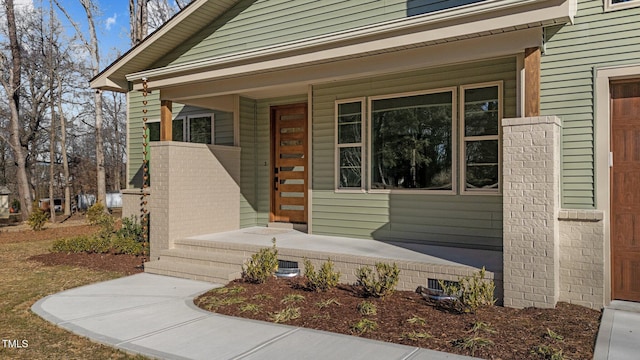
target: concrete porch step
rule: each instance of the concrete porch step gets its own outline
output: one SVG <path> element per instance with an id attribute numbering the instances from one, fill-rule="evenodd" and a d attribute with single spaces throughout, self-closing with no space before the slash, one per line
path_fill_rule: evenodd
<path id="1" fill-rule="evenodd" d="M 246 260 L 242 253 L 236 253 L 212 251 L 199 251 L 180 248 L 161 250 L 159 259 L 169 261 L 190 263 L 196 265 L 213 266 L 221 268 L 225 268 L 234 271 L 242 271 L 242 266 Z"/>
<path id="2" fill-rule="evenodd" d="M 178 261 L 166 260 L 161 258 L 160 260 L 152 261 L 145 263 L 145 272 L 154 274 L 170 276 L 222 284 L 226 284 L 230 281 L 241 277 L 241 271 L 236 271 L 227 268 L 207 265 L 201 265 Z"/>

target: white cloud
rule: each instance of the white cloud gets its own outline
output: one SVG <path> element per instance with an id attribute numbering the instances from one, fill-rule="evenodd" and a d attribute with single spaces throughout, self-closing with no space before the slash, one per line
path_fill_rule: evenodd
<path id="1" fill-rule="evenodd" d="M 117 16 L 117 14 L 113 13 L 115 14 L 111 17 L 107 18 L 106 23 L 105 25 L 107 30 L 110 30 L 112 26 L 112 25 L 116 24 Z"/>

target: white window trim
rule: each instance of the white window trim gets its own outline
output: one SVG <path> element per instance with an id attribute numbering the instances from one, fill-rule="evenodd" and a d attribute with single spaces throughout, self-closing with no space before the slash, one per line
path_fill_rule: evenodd
<path id="1" fill-rule="evenodd" d="M 607 12 L 620 10 L 632 8 L 636 7 L 640 7 L 640 0 L 632 0 L 627 2 L 614 4 L 611 0 L 604 0 L 604 11 Z"/>
<path id="2" fill-rule="evenodd" d="M 501 121 L 503 117 L 503 110 L 504 106 L 503 97 L 503 81 L 494 81 L 489 82 L 460 85 L 460 99 L 458 111 L 460 115 L 459 132 L 460 132 L 459 143 L 459 167 L 458 171 L 460 175 L 460 195 L 502 195 L 502 130 Z M 465 136 L 465 113 L 464 109 L 465 101 L 465 90 L 479 88 L 498 86 L 498 101 L 499 105 L 498 110 L 498 135 L 471 136 Z M 498 140 L 498 189 L 486 189 L 466 190 L 466 172 L 465 145 L 467 141 L 475 141 L 488 140 Z"/>
<path id="3" fill-rule="evenodd" d="M 363 193 L 367 190 L 365 188 L 366 168 L 366 157 L 365 144 L 366 134 L 365 130 L 366 116 L 367 112 L 365 107 L 366 103 L 366 97 L 355 98 L 336 100 L 334 106 L 334 147 L 334 186 L 335 192 L 344 193 Z M 340 104 L 355 103 L 360 101 L 361 107 L 361 139 L 360 143 L 353 143 L 339 144 L 338 133 L 338 117 L 339 113 L 338 109 Z M 340 188 L 340 149 L 344 147 L 357 147 L 359 146 L 361 150 L 361 180 L 360 188 L 355 187 L 351 188 Z"/>
<path id="4" fill-rule="evenodd" d="M 367 166 L 367 187 L 369 193 L 380 193 L 387 194 L 391 193 L 398 194 L 428 194 L 451 195 L 456 195 L 457 174 L 455 170 L 457 166 L 457 148 L 456 144 L 457 138 L 457 114 L 455 105 L 457 101 L 457 86 L 448 87 L 418 91 L 381 95 L 368 97 L 367 108 L 367 125 L 368 129 L 367 136 L 367 158 L 366 162 Z M 451 185 L 451 190 L 428 190 L 418 189 L 414 190 L 408 189 L 372 189 L 372 183 L 371 172 L 368 165 L 371 161 L 372 151 L 371 147 L 372 141 L 372 102 L 376 100 L 431 94 L 443 92 L 451 92 L 452 96 L 452 117 L 451 121 L 452 135 L 452 144 Z"/>
<path id="5" fill-rule="evenodd" d="M 185 142 L 191 143 L 190 123 L 191 119 L 195 118 L 210 117 L 211 127 L 211 144 L 208 145 L 215 145 L 215 122 L 214 113 L 199 113 L 197 114 L 190 114 L 186 116 L 184 126 L 184 133 L 183 131 Z"/>

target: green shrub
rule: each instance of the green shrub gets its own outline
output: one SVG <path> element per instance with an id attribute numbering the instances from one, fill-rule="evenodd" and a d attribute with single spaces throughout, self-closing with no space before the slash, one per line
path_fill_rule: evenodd
<path id="1" fill-rule="evenodd" d="M 304 259 L 304 263 L 305 271 L 304 275 L 307 280 L 306 284 L 309 289 L 315 291 L 326 291 L 330 288 L 337 286 L 342 273 L 334 271 L 333 262 L 329 259 L 324 263 L 322 265 L 320 269 L 316 272 L 314 267 L 308 259 Z"/>
<path id="2" fill-rule="evenodd" d="M 142 244 L 131 239 L 123 238 L 116 236 L 103 237 L 99 235 L 87 236 L 86 235 L 56 240 L 53 244 L 51 250 L 53 252 L 78 253 L 107 253 L 111 252 L 115 254 L 119 254 L 140 255 L 142 252 Z"/>
<path id="3" fill-rule="evenodd" d="M 358 334 L 363 334 L 367 332 L 372 332 L 377 330 L 378 326 L 377 322 L 367 319 L 361 319 L 361 320 L 351 326 L 351 331 Z"/>
<path id="4" fill-rule="evenodd" d="M 60 239 L 55 241 L 52 246 L 52 251 L 55 252 L 78 253 L 86 252 L 87 253 L 106 253 L 110 251 L 110 240 L 94 235 L 92 236 L 78 236 L 70 238 Z"/>
<path id="5" fill-rule="evenodd" d="M 138 242 L 143 242 L 143 226 L 138 222 L 138 218 L 132 215 L 133 216 L 122 218 L 122 225 L 120 229 L 115 233 L 119 236 L 123 238 L 128 238 Z"/>
<path id="6" fill-rule="evenodd" d="M 43 211 L 34 203 L 33 209 L 27 220 L 27 223 L 33 231 L 38 231 L 42 230 L 49 217 L 49 213 Z"/>
<path id="7" fill-rule="evenodd" d="M 360 314 L 364 316 L 369 316 L 378 314 L 377 313 L 377 309 L 376 305 L 372 303 L 367 301 L 363 301 L 357 305 L 357 309 Z"/>
<path id="8" fill-rule="evenodd" d="M 458 298 L 449 305 L 457 310 L 459 309 L 464 312 L 473 312 L 478 308 L 482 306 L 489 306 L 494 305 L 496 300 L 494 297 L 495 284 L 492 280 L 486 281 L 485 278 L 486 271 L 484 267 L 471 276 L 461 277 L 457 283 L 453 282 L 438 281 L 446 295 Z"/>
<path id="9" fill-rule="evenodd" d="M 258 253 L 252 255 L 250 259 L 243 265 L 243 272 L 242 276 L 245 281 L 253 283 L 264 283 L 268 278 L 273 277 L 278 268 L 278 264 L 276 243 L 276 239 L 272 239 L 273 247 L 261 249 Z"/>
<path id="10" fill-rule="evenodd" d="M 130 237 L 124 237 L 117 235 L 111 237 L 111 241 L 110 243 L 111 247 L 111 251 L 115 254 L 141 255 L 143 250 L 143 244 Z"/>
<path id="11" fill-rule="evenodd" d="M 87 214 L 87 219 L 91 225 L 98 225 L 100 228 L 101 236 L 107 236 L 115 232 L 115 220 L 105 209 L 104 205 L 98 201 L 88 209 Z"/>
<path id="12" fill-rule="evenodd" d="M 384 297 L 394 292 L 399 279 L 399 270 L 396 264 L 391 265 L 384 263 L 376 263 L 376 275 L 370 267 L 366 266 L 358 268 L 356 272 L 357 284 L 362 286 L 365 296 Z"/>

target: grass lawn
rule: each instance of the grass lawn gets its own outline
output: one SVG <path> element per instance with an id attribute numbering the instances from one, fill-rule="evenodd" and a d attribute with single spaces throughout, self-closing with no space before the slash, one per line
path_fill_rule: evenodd
<path id="1" fill-rule="evenodd" d="M 122 273 L 93 270 L 81 267 L 59 266 L 45 266 L 35 261 L 27 260 L 30 256 L 47 253 L 54 240 L 45 240 L 12 242 L 8 233 L 1 233 L 5 241 L 0 241 L 0 337 L 3 341 L 0 345 L 0 359 L 145 359 L 140 356 L 133 356 L 106 346 L 94 343 L 85 338 L 77 336 L 42 319 L 31 311 L 31 306 L 37 301 L 45 296 L 78 286 L 121 277 Z M 6 345 L 11 340 L 15 345 L 15 339 L 22 348 L 10 347 Z"/>

